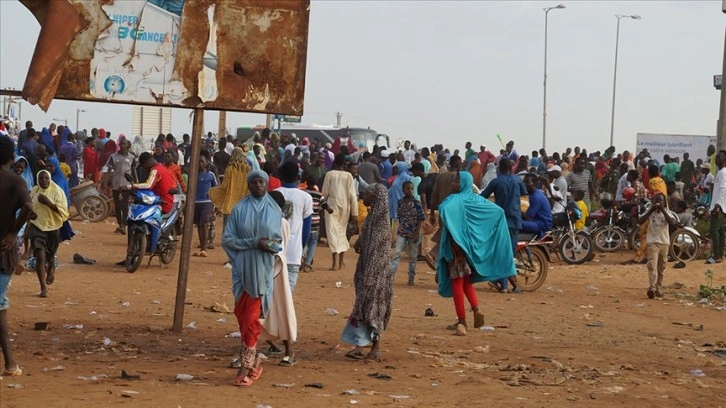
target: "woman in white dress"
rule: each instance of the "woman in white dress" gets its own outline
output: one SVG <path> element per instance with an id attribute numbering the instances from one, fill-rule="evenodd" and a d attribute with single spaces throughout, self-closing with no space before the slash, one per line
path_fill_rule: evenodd
<path id="1" fill-rule="evenodd" d="M 282 340 L 285 347 L 284 356 L 278 365 L 291 367 L 295 364 L 292 343 L 296 341 L 297 335 L 297 323 L 291 288 L 289 283 L 286 259 L 286 250 L 290 234 L 290 225 L 287 219 L 291 212 L 282 194 L 273 190 L 269 195 L 282 207 L 284 217 L 282 221 L 282 235 L 283 239 L 281 244 L 282 250 L 276 254 L 273 272 L 273 290 L 268 313 L 263 322 L 263 327 L 267 342 L 270 346 L 268 350 L 268 354 L 276 354 L 281 352 L 273 340 Z"/>

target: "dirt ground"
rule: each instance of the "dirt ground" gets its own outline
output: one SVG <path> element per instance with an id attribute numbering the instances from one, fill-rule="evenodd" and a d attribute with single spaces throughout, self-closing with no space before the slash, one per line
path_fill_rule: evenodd
<path id="1" fill-rule="evenodd" d="M 453 300 L 438 297 L 432 274 L 424 263 L 419 263 L 416 287 L 406 287 L 406 259 L 402 260 L 396 280 L 393 317 L 382 339 L 383 362 L 350 361 L 343 356 L 350 347 L 338 341 L 355 294 L 351 282 L 356 258 L 351 250 L 345 271 L 329 272 L 328 247 L 318 247 L 315 273 L 301 273 L 295 296 L 298 320 L 297 366 L 277 367 L 278 357 L 267 360 L 263 377 L 248 389 L 231 386 L 236 370 L 227 368 L 238 348 L 239 340 L 228 335 L 239 330 L 232 314 L 209 311 L 214 304 L 232 306 L 229 271 L 223 267 L 223 250 L 211 250 L 209 258 L 191 258 L 184 323 L 187 327 L 181 335 L 171 332 L 178 262 L 163 270 L 157 264 L 130 274 L 112 264 L 124 257 L 125 237 L 114 234 L 110 220 L 96 224 L 73 223 L 79 233 L 70 244 L 62 244 L 59 254 L 61 266 L 47 299 L 38 298 L 39 285 L 33 272 L 14 277 L 10 291 L 9 321 L 14 354 L 24 371 L 24 376 L 3 378 L 0 383 L 0 407 L 213 407 L 230 406 L 251 407 L 390 406 L 415 407 L 488 405 L 554 407 L 584 404 L 594 406 L 726 406 L 726 357 L 717 351 L 726 348 L 726 311 L 723 302 L 699 302 L 698 285 L 706 282 L 702 261 L 666 271 L 664 300 L 646 299 L 647 275 L 645 266 L 620 266 L 630 252 L 600 255 L 584 266 L 571 266 L 558 262 L 551 265 L 546 283 L 536 292 L 523 294 L 498 294 L 481 284 L 476 288 L 491 331 L 469 330 L 468 337 L 456 337 L 444 327 L 454 320 Z M 71 264 L 72 256 L 76 252 L 98 261 L 93 266 Z M 726 285 L 726 267 L 718 265 L 715 270 L 714 286 Z M 47 331 L 34 331 L 35 322 L 50 322 Z M 438 316 L 424 317 L 424 310 L 430 305 Z M 190 374 L 193 380 L 176 380 L 177 374 Z M 376 373 L 389 375 L 389 380 L 370 377 Z M 131 375 L 140 379 L 121 378 L 122 370 Z M 309 387 L 318 382 L 323 388 Z"/>

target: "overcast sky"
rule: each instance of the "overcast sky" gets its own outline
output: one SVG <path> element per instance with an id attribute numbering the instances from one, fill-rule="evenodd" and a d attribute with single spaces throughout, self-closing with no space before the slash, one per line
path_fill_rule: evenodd
<path id="1" fill-rule="evenodd" d="M 395 139 L 410 139 L 422 145 L 442 143 L 451 148 L 462 148 L 466 140 L 498 149 L 497 132 L 505 142 L 512 138 L 521 152 L 541 147 L 544 37 L 544 7 L 555 6 L 558 2 L 430 1 L 314 1 L 311 6 L 304 123 L 335 124 L 335 112 L 342 111 L 344 125 L 370 127 Z M 605 150 L 609 139 L 616 24 L 615 14 L 641 15 L 641 20 L 623 19 L 621 23 L 615 134 L 615 145 L 620 149 L 633 149 L 637 132 L 714 135 L 719 107 L 719 93 L 712 87 L 712 76 L 721 72 L 724 44 L 724 18 L 720 1 L 612 1 L 562 1 L 566 8 L 549 12 L 548 99 L 547 148 L 551 151 L 577 145 L 593 150 Z M 18 1 L 0 1 L 0 87 L 21 89 L 40 29 L 37 22 Z M 70 126 L 75 127 L 76 107 L 89 110 L 81 115 L 80 128 L 103 127 L 117 134 L 131 132 L 131 108 L 123 105 L 54 101 L 47 114 L 24 102 L 21 119 L 34 121 L 37 127 L 47 126 L 54 118 L 67 118 Z M 264 114 L 228 114 L 228 129 L 264 123 Z M 176 135 L 191 131 L 188 110 L 174 109 L 172 132 Z M 205 130 L 216 130 L 217 112 L 206 113 Z"/>

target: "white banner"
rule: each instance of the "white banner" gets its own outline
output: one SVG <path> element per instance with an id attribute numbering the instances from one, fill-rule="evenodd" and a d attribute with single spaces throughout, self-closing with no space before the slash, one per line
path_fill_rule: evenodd
<path id="1" fill-rule="evenodd" d="M 694 162 L 698 159 L 706 160 L 706 152 L 709 145 L 716 145 L 716 136 L 690 135 L 656 134 L 645 133 L 637 133 L 635 155 L 644 149 L 648 150 L 652 158 L 663 164 L 663 157 L 666 153 L 672 157 L 679 157 L 682 161 L 683 153 L 689 153 L 690 159 Z"/>

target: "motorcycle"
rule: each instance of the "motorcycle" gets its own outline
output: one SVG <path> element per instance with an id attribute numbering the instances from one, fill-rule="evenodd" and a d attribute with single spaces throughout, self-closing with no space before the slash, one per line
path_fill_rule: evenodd
<path id="1" fill-rule="evenodd" d="M 679 225 L 679 228 L 674 231 L 670 234 L 670 256 L 678 261 L 687 262 L 694 260 L 699 254 L 701 250 L 701 246 L 705 246 L 710 245 L 711 241 L 707 238 L 702 236 L 695 228 Z M 708 211 L 705 206 L 699 205 L 693 211 L 694 220 L 702 219 L 706 217 Z"/>
<path id="2" fill-rule="evenodd" d="M 602 208 L 590 214 L 590 219 L 593 221 L 590 227 L 591 235 L 595 248 L 602 252 L 614 252 L 623 247 L 626 243 L 629 232 L 637 226 L 637 222 L 633 222 L 633 218 L 629 207 L 635 207 L 624 205 L 621 210 L 616 207 L 611 195 L 605 192 L 601 197 Z"/>
<path id="3" fill-rule="evenodd" d="M 548 258 L 546 254 L 547 250 L 546 244 L 533 240 L 532 236 L 527 234 L 520 234 L 516 251 L 514 255 L 517 274 L 517 287 L 526 292 L 532 292 L 539 288 L 544 282 L 547 276 L 549 265 Z"/>
<path id="4" fill-rule="evenodd" d="M 133 190 L 134 204 L 130 205 L 127 221 L 128 229 L 128 250 L 125 265 L 127 272 L 132 273 L 136 271 L 140 265 L 145 253 L 150 254 L 148 266 L 154 257 L 158 256 L 162 264 L 168 264 L 172 262 L 175 256 L 177 244 L 174 225 L 178 220 L 182 210 L 182 197 L 175 194 L 172 211 L 162 215 L 159 205 L 162 199 L 149 190 Z"/>
<path id="5" fill-rule="evenodd" d="M 556 253 L 560 259 L 569 264 L 581 264 L 593 258 L 594 245 L 591 237 L 586 231 L 576 231 L 572 222 L 579 219 L 579 210 L 574 202 L 570 202 L 566 207 L 564 212 L 553 215 L 553 229 L 540 238 L 536 235 L 523 236 L 527 246 L 542 250 L 548 262 L 552 262 L 552 254 Z"/>

